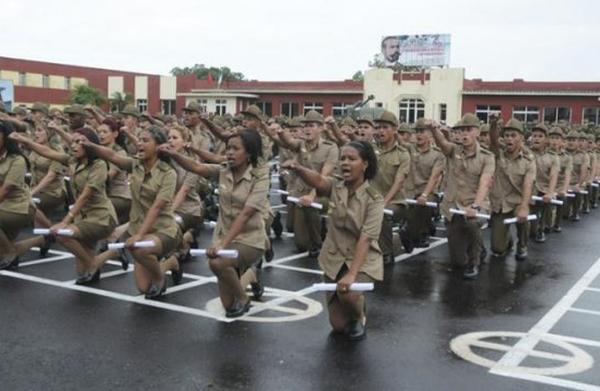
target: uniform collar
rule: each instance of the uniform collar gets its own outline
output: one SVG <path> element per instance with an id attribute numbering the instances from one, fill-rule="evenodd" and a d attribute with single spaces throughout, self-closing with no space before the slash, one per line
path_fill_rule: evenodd
<path id="1" fill-rule="evenodd" d="M 399 147 L 399 145 L 397 141 L 388 149 L 384 149 L 383 147 L 380 148 L 381 152 L 382 153 L 386 153 L 395 149 Z"/>
<path id="2" fill-rule="evenodd" d="M 313 148 L 310 148 L 308 143 L 306 142 L 304 143 L 306 151 L 313 151 L 317 149 L 321 144 L 323 140 L 322 139 L 320 136 L 317 142 Z"/>
<path id="3" fill-rule="evenodd" d="M 469 154 L 468 155 L 463 146 L 460 147 L 462 153 L 465 158 L 473 158 L 479 155 L 481 151 L 481 146 L 477 140 L 476 142 L 476 147 L 474 152 Z"/>
<path id="4" fill-rule="evenodd" d="M 232 170 L 228 168 L 227 171 L 227 175 L 231 181 L 232 182 L 238 183 L 242 181 L 242 180 L 246 180 L 251 181 L 252 179 L 252 172 L 253 168 L 252 165 L 248 165 L 242 176 L 241 175 L 237 181 L 236 182 Z"/>

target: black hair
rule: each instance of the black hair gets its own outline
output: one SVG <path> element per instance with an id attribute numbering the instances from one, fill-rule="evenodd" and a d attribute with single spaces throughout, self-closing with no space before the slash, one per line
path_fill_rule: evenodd
<path id="1" fill-rule="evenodd" d="M 369 180 L 375 177 L 377 173 L 378 168 L 377 163 L 377 157 L 375 153 L 373 148 L 370 143 L 363 141 L 353 141 L 346 144 L 346 146 L 351 147 L 358 151 L 360 158 L 368 163 L 367 167 L 364 174 L 364 179 Z"/>
<path id="2" fill-rule="evenodd" d="M 79 134 L 83 136 L 88 139 L 92 143 L 99 145 L 100 143 L 99 138 L 95 131 L 88 127 L 84 127 L 74 130 L 74 133 Z M 93 150 L 86 148 L 85 150 L 88 163 L 90 165 L 97 159 L 97 155 Z"/>
<path id="3" fill-rule="evenodd" d="M 9 121 L 0 120 L 0 132 L 3 136 L 4 147 L 8 155 L 20 155 L 25 161 L 27 167 L 27 171 L 31 170 L 30 169 L 30 164 L 28 159 L 23 153 L 20 148 L 18 143 L 8 137 L 15 130 L 13 126 Z"/>
<path id="4" fill-rule="evenodd" d="M 165 132 L 161 127 L 152 125 L 143 131 L 148 132 L 157 145 L 165 144 L 169 140 Z M 160 153 L 158 155 L 159 159 L 168 163 L 172 163 L 170 157 L 164 154 Z"/>
<path id="5" fill-rule="evenodd" d="M 262 156 L 262 141 L 261 137 L 258 132 L 254 129 L 250 128 L 246 128 L 232 135 L 228 138 L 227 142 L 232 139 L 238 137 L 241 139 L 244 148 L 249 157 L 250 162 L 253 167 L 256 167 L 258 163 L 258 159 Z"/>

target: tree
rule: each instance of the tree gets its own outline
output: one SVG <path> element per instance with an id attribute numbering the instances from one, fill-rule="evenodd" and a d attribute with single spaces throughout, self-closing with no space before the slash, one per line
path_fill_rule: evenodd
<path id="1" fill-rule="evenodd" d="M 219 67 L 215 67 L 213 66 L 207 67 L 203 64 L 196 64 L 191 67 L 174 67 L 171 71 L 171 75 L 176 76 L 194 74 L 199 79 L 207 79 L 209 74 L 210 74 L 213 80 L 219 80 L 220 76 L 223 80 L 245 80 L 243 73 L 237 72 L 233 72 L 230 68 L 225 66 Z"/>
<path id="2" fill-rule="evenodd" d="M 97 89 L 84 84 L 80 85 L 77 85 L 73 90 L 68 101 L 72 104 L 80 104 L 84 105 L 89 104 L 97 106 L 101 106 L 107 103 L 107 98 L 105 94 L 101 91 Z"/>
<path id="3" fill-rule="evenodd" d="M 363 72 L 359 70 L 360 71 L 355 72 L 353 76 L 352 75 L 352 80 L 355 81 L 364 81 L 364 76 Z"/>
<path id="4" fill-rule="evenodd" d="M 124 109 L 126 105 L 134 103 L 134 96 L 130 93 L 115 92 L 110 96 L 111 111 L 116 112 L 120 112 Z"/>

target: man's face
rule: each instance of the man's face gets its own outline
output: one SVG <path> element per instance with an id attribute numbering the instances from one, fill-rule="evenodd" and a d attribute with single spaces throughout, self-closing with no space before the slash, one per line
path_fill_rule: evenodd
<path id="1" fill-rule="evenodd" d="M 182 117 L 184 125 L 192 128 L 197 126 L 200 122 L 199 114 L 197 112 L 193 111 L 184 110 L 182 114 Z"/>
<path id="2" fill-rule="evenodd" d="M 560 149 L 563 145 L 563 138 L 556 134 L 553 134 L 549 136 L 549 145 L 552 150 L 556 151 Z"/>
<path id="3" fill-rule="evenodd" d="M 245 128 L 259 129 L 259 119 L 251 115 L 244 114 L 243 117 L 242 123 Z"/>
<path id="4" fill-rule="evenodd" d="M 416 129 L 415 134 L 415 139 L 417 146 L 422 147 L 426 145 L 430 142 L 431 138 L 431 133 L 429 130 L 425 129 Z"/>
<path id="5" fill-rule="evenodd" d="M 485 146 L 489 146 L 490 144 L 490 136 L 488 132 L 484 132 L 486 133 L 480 133 L 479 137 L 478 138 L 479 143 L 484 145 Z"/>
<path id="6" fill-rule="evenodd" d="M 362 122 L 358 124 L 358 128 L 356 134 L 356 136 L 357 140 L 362 141 L 371 142 L 373 139 L 374 128 L 368 123 L 364 122 Z"/>
<path id="7" fill-rule="evenodd" d="M 504 131 L 503 136 L 505 146 L 507 151 L 510 153 L 517 151 L 521 148 L 523 139 L 523 135 L 519 132 L 514 130 L 509 129 Z"/>
<path id="8" fill-rule="evenodd" d="M 323 128 L 323 125 L 319 123 L 315 122 L 306 122 L 304 128 L 303 127 L 304 138 L 306 141 L 311 142 L 317 141 Z"/>
<path id="9" fill-rule="evenodd" d="M 531 146 L 534 150 L 539 151 L 543 150 L 545 148 L 546 144 L 546 136 L 544 132 L 538 130 L 534 130 L 532 133 L 531 138 Z"/>
<path id="10" fill-rule="evenodd" d="M 479 129 L 475 127 L 465 127 L 456 129 L 458 130 L 457 137 L 458 143 L 463 145 L 465 147 L 469 147 L 473 145 L 477 140 L 479 133 Z"/>
<path id="11" fill-rule="evenodd" d="M 138 123 L 138 118 L 133 115 L 126 114 L 124 118 L 124 122 L 125 126 L 129 128 L 133 128 L 137 127 Z"/>
<path id="12" fill-rule="evenodd" d="M 395 38 L 387 38 L 383 43 L 383 53 L 386 61 L 393 63 L 397 62 L 399 58 L 400 54 L 400 43 L 399 39 Z"/>
<path id="13" fill-rule="evenodd" d="M 391 124 L 386 122 L 378 122 L 376 125 L 376 135 L 378 140 L 381 145 L 385 145 L 390 143 L 394 141 L 396 131 L 395 127 Z"/>

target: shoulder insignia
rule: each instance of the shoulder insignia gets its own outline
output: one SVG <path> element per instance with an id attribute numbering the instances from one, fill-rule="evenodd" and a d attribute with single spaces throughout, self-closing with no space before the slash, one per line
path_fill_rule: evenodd
<path id="1" fill-rule="evenodd" d="M 370 186 L 367 186 L 365 190 L 370 197 L 374 200 L 378 200 L 383 198 L 379 192 L 374 188 Z"/>

